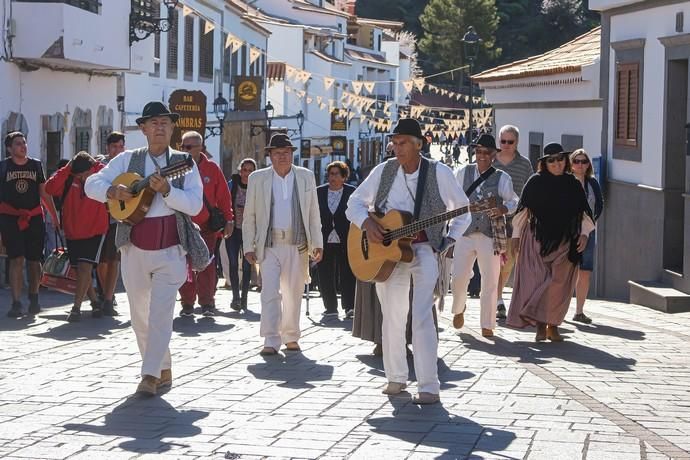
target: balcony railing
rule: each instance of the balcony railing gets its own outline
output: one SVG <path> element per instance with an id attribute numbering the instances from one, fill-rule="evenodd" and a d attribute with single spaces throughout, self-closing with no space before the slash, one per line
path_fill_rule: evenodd
<path id="1" fill-rule="evenodd" d="M 102 2 L 99 0 L 12 0 L 20 3 L 60 3 L 69 5 L 92 13 L 99 14 L 101 8 Z"/>

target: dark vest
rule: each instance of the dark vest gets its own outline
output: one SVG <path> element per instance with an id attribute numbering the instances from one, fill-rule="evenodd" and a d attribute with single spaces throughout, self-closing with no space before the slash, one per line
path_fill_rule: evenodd
<path id="1" fill-rule="evenodd" d="M 475 189 L 468 197 L 470 203 L 474 203 L 482 199 L 492 197 L 496 197 L 497 205 L 502 205 L 503 201 L 499 194 L 498 186 L 501 175 L 505 173 L 498 169 L 492 174 Z M 472 220 L 464 235 L 467 236 L 473 233 L 481 233 L 491 238 L 493 235 L 489 218 L 485 212 L 471 213 Z M 470 164 L 464 169 L 463 186 L 467 189 L 475 180 L 475 175 L 477 172 L 477 168 L 476 164 Z"/>

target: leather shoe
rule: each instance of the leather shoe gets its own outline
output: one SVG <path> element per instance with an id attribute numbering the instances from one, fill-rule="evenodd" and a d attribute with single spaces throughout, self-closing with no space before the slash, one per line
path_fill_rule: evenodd
<path id="1" fill-rule="evenodd" d="M 464 311 L 463 313 L 455 314 L 453 318 L 453 324 L 454 328 L 459 329 L 461 329 L 464 325 Z"/>
<path id="2" fill-rule="evenodd" d="M 563 342 L 564 340 L 563 336 L 561 336 L 558 330 L 557 326 L 547 325 L 546 332 L 547 339 L 553 342 Z"/>
<path id="3" fill-rule="evenodd" d="M 390 382 L 389 381 L 387 385 L 382 391 L 383 394 L 392 395 L 396 395 L 400 393 L 407 388 L 407 387 L 406 383 Z"/>
<path id="4" fill-rule="evenodd" d="M 158 391 L 171 388 L 172 384 L 172 374 L 171 369 L 163 369 L 161 372 L 161 376 L 158 382 L 157 389 Z"/>
<path id="5" fill-rule="evenodd" d="M 546 324 L 542 323 L 537 323 L 537 330 L 535 338 L 535 341 L 539 342 L 542 341 L 546 340 L 547 336 L 546 328 Z"/>
<path id="6" fill-rule="evenodd" d="M 439 394 L 432 393 L 426 392 L 420 392 L 411 400 L 415 404 L 423 405 L 434 404 L 440 402 L 440 398 Z"/>
<path id="7" fill-rule="evenodd" d="M 141 380 L 137 387 L 136 394 L 143 396 L 151 397 L 156 395 L 156 389 L 158 380 L 156 377 L 149 375 L 144 375 Z"/>
<path id="8" fill-rule="evenodd" d="M 298 343 L 296 342 L 290 342 L 286 343 L 286 350 L 291 351 L 301 351 L 301 349 Z"/>
<path id="9" fill-rule="evenodd" d="M 484 328 L 482 328 L 482 336 L 487 338 L 494 337 L 494 334 L 492 329 Z"/>
<path id="10" fill-rule="evenodd" d="M 270 347 L 264 347 L 260 352 L 259 354 L 262 356 L 270 356 L 275 355 L 279 352 L 274 348 Z"/>
<path id="11" fill-rule="evenodd" d="M 382 344 L 376 344 L 374 349 L 372 352 L 373 355 L 378 356 L 383 356 L 383 353 Z"/>

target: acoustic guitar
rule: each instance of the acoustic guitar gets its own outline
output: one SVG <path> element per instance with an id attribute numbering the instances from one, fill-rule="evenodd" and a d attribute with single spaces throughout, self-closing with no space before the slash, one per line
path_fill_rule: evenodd
<path id="1" fill-rule="evenodd" d="M 108 199 L 108 209 L 112 217 L 119 221 L 134 225 L 144 219 L 150 207 L 156 192 L 149 187 L 151 174 L 144 179 L 138 173 L 127 172 L 116 177 L 112 184 L 116 186 L 121 184 L 127 186 L 128 190 L 135 196 L 127 202 L 113 199 Z M 187 159 L 173 163 L 161 169 L 158 173 L 163 177 L 175 178 L 186 174 L 192 170 L 194 161 L 190 155 Z"/>
<path id="2" fill-rule="evenodd" d="M 385 229 L 383 243 L 374 243 L 368 240 L 366 232 L 355 225 L 351 223 L 348 238 L 348 253 L 349 263 L 355 277 L 361 281 L 372 282 L 382 282 L 387 280 L 399 262 L 412 262 L 414 254 L 412 244 L 417 233 L 427 228 L 441 223 L 468 212 L 483 212 L 496 207 L 496 197 L 490 197 L 460 208 L 437 215 L 420 221 L 412 222 L 413 217 L 411 213 L 396 210 L 392 210 L 383 215 L 376 213 L 369 213 L 370 217 Z"/>

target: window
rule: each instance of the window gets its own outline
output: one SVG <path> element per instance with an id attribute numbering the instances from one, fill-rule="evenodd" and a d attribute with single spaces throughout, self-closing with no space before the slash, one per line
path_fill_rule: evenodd
<path id="1" fill-rule="evenodd" d="M 243 75 L 241 76 L 247 75 L 247 68 L 248 50 L 247 46 L 245 43 L 240 50 L 242 54 L 241 55 L 241 65 L 239 73 L 239 75 Z"/>
<path id="2" fill-rule="evenodd" d="M 159 2 L 156 0 L 131 0 L 131 14 L 138 17 L 142 18 L 151 19 L 151 20 L 155 17 L 157 17 L 160 10 Z"/>
<path id="3" fill-rule="evenodd" d="M 167 77 L 171 79 L 177 79 L 178 75 L 178 14 L 177 10 L 173 10 L 171 16 L 169 17 L 171 25 L 170 31 L 166 34 L 167 42 Z"/>
<path id="4" fill-rule="evenodd" d="M 92 13 L 99 14 L 101 8 L 102 2 L 99 0 L 14 0 L 18 2 L 37 3 L 60 3 L 72 6 Z"/>
<path id="5" fill-rule="evenodd" d="M 160 32 L 154 33 L 154 71 L 149 75 L 156 77 L 160 77 L 160 65 L 161 47 Z"/>
<path id="6" fill-rule="evenodd" d="M 185 17 L 184 42 L 184 80 L 192 80 L 193 76 L 194 62 L 194 50 L 193 46 L 194 36 L 194 17 L 191 15 Z"/>
<path id="7" fill-rule="evenodd" d="M 621 63 L 617 64 L 616 73 L 616 96 L 615 119 L 615 144 L 633 147 L 637 147 L 638 119 L 639 72 L 639 63 Z"/>
<path id="8" fill-rule="evenodd" d="M 199 79 L 205 81 L 209 81 L 213 78 L 214 58 L 214 29 L 205 34 L 206 21 L 200 18 L 199 27 Z"/>
<path id="9" fill-rule="evenodd" d="M 232 47 L 230 46 L 226 47 L 225 44 L 226 43 L 228 34 L 224 33 L 222 35 L 223 57 L 223 83 L 230 83 L 233 70 L 233 64 Z"/>
<path id="10" fill-rule="evenodd" d="M 90 128 L 76 128 L 75 137 L 75 153 L 82 151 L 90 151 Z"/>
<path id="11" fill-rule="evenodd" d="M 107 138 L 112 131 L 112 126 L 101 126 L 99 130 L 99 152 L 104 155 L 107 155 Z"/>
<path id="12" fill-rule="evenodd" d="M 238 61 L 239 63 L 239 54 L 240 54 L 242 50 L 240 49 L 236 51 L 238 52 L 232 53 L 231 51 L 231 67 L 232 75 L 235 76 L 240 75 L 239 66 Z"/>
<path id="13" fill-rule="evenodd" d="M 46 171 L 50 174 L 57 170 L 57 165 L 62 156 L 62 131 L 48 131 L 46 134 Z"/>

